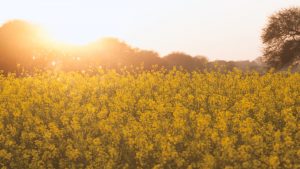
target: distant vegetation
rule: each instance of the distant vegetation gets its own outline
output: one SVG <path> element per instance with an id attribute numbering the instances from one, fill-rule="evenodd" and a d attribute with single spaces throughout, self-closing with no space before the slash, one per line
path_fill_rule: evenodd
<path id="1" fill-rule="evenodd" d="M 180 52 L 174 52 L 164 56 L 160 56 L 154 51 L 145 50 L 134 48 L 123 42 L 114 38 L 105 38 L 83 46 L 73 46 L 53 41 L 46 37 L 44 32 L 36 26 L 24 21 L 16 20 L 5 23 L 0 29 L 0 70 L 7 72 L 19 72 L 23 70 L 32 71 L 35 69 L 56 69 L 66 71 L 79 70 L 81 71 L 96 68 L 120 69 L 126 67 L 135 67 L 143 65 L 144 69 L 149 69 L 154 65 L 170 69 L 174 66 L 181 67 L 187 70 L 212 70 L 216 69 L 231 70 L 235 67 L 244 70 L 255 70 L 261 72 L 265 72 L 268 68 L 273 67 L 278 70 L 285 69 L 289 66 L 293 66 L 295 70 L 299 70 L 300 48 L 300 9 L 295 7 L 293 8 L 285 9 L 278 12 L 271 16 L 265 29 L 263 29 L 262 38 L 264 45 L 264 55 L 253 61 L 243 60 L 245 61 L 228 61 L 222 60 L 210 61 L 204 56 L 192 56 L 188 54 Z"/>
<path id="2" fill-rule="evenodd" d="M 287 9 L 281 10 L 270 17 L 267 26 L 263 29 L 262 38 L 264 45 L 264 55 L 253 61 L 243 60 L 245 61 L 226 61 L 222 60 L 210 61 L 204 56 L 192 56 L 188 54 L 180 52 L 175 52 L 171 53 L 166 56 L 160 56 L 154 51 L 145 50 L 134 48 L 123 42 L 114 38 L 105 38 L 83 46 L 73 46 L 53 41 L 46 37 L 44 32 L 36 26 L 21 20 L 16 20 L 5 23 L 0 29 L 0 70 L 7 72 L 18 72 L 24 70 L 31 72 L 35 69 L 55 69 L 67 71 L 76 70 L 85 70 L 93 68 L 107 68 L 120 69 L 126 67 L 134 67 L 143 65 L 144 69 L 150 69 L 154 64 L 169 69 L 174 66 L 181 67 L 187 70 L 212 70 L 216 69 L 231 70 L 236 67 L 242 70 L 255 70 L 261 72 L 265 72 L 268 68 L 273 67 L 278 70 L 293 66 L 295 70 L 300 70 L 299 66 L 300 52 L 300 9 L 296 7 Z"/>
<path id="3" fill-rule="evenodd" d="M 174 66 L 182 67 L 187 70 L 208 70 L 215 69 L 216 64 L 220 68 L 228 70 L 231 70 L 235 67 L 245 70 L 264 70 L 263 63 L 259 61 L 225 61 L 221 60 L 215 61 L 210 61 L 204 56 L 193 56 L 180 52 L 174 52 L 162 57 L 157 53 L 153 51 L 145 50 L 134 48 L 123 42 L 114 38 L 105 38 L 83 46 L 73 46 L 51 41 L 43 36 L 43 32 L 27 22 L 17 20 L 15 21 L 11 21 L 3 25 L 0 29 L 0 69 L 6 72 L 12 72 L 21 71 L 24 69 L 27 71 L 31 71 L 35 69 L 55 69 L 67 71 L 76 70 L 85 70 L 97 67 L 118 69 L 126 67 L 139 67 L 143 65 L 144 69 L 149 69 L 154 65 L 170 69 Z"/>

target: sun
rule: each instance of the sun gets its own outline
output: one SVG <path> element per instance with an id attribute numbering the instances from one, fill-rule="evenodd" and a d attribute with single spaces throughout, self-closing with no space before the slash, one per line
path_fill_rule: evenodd
<path id="1" fill-rule="evenodd" d="M 50 34 L 54 40 L 59 41 L 57 42 L 65 43 L 73 45 L 84 45 L 90 42 L 91 40 L 84 37 L 84 33 L 77 33 L 77 34 L 70 32 L 62 30 L 60 31 L 50 32 Z"/>
<path id="2" fill-rule="evenodd" d="M 73 45 L 84 45 L 89 43 L 94 40 L 86 35 L 89 34 L 84 30 L 79 28 L 59 27 L 61 28 L 49 27 L 47 30 L 52 38 L 54 40 L 58 42 Z"/>

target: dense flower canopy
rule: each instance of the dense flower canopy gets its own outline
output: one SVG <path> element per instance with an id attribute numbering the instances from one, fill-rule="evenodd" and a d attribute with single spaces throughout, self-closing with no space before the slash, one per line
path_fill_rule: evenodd
<path id="1" fill-rule="evenodd" d="M 51 72 L 22 77 L 16 77 L 12 75 L 0 76 L 0 166 L 7 168 L 229 168 L 300 168 L 300 75 L 286 72 L 261 75 L 255 72 L 243 73 L 237 71 L 225 73 L 213 72 L 200 73 L 196 72 L 189 73 L 175 69 L 168 72 L 164 70 L 127 72 L 104 71 L 100 70 L 92 75 L 72 72 L 66 73 Z"/>

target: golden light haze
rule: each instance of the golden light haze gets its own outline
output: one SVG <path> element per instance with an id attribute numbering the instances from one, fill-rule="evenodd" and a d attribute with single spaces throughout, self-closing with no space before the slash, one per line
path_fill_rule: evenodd
<path id="1" fill-rule="evenodd" d="M 150 1 L 140 1 L 132 0 L 116 1 L 76 0 L 72 1 L 68 0 L 62 1 L 56 0 L 48 1 L 30 0 L 24 1 L 14 0 L 10 0 L 1 3 L 0 9 L 1 13 L 0 19 L 0 23 L 4 23 L 9 20 L 14 19 L 20 19 L 33 22 L 47 28 L 50 33 L 58 40 L 75 44 L 85 44 L 101 37 L 115 37 L 125 41 L 132 45 L 140 48 L 158 51 L 162 55 L 175 51 L 181 51 L 195 55 L 202 54 L 207 56 L 211 59 L 239 60 L 254 59 L 261 55 L 261 45 L 260 38 L 261 30 L 265 25 L 267 18 L 276 10 L 287 7 L 300 5 L 300 0 L 278 0 L 267 1 L 249 0 L 237 1 L 197 0 L 175 1 L 168 0 L 160 1 L 156 0 Z"/>

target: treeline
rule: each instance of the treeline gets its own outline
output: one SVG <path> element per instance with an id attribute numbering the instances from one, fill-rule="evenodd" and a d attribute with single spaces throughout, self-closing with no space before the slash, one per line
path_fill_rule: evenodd
<path id="1" fill-rule="evenodd" d="M 219 69 L 230 70 L 236 67 L 243 70 L 256 70 L 263 71 L 264 69 L 262 62 L 258 61 L 225 61 L 221 60 L 215 61 L 209 61 L 205 56 L 193 56 L 180 52 L 174 52 L 165 56 L 161 57 L 157 52 L 135 48 L 130 46 L 124 42 L 114 38 L 105 38 L 95 42 L 82 46 L 72 46 L 49 40 L 49 37 L 45 37 L 46 34 L 38 27 L 24 21 L 15 20 L 5 23 L 0 29 L 0 69 L 5 72 L 32 71 L 35 69 L 41 69 L 45 70 L 50 69 L 56 69 L 65 71 L 82 70 L 86 70 L 92 68 L 97 68 L 118 69 L 126 67 L 130 68 L 140 66 L 144 67 L 144 69 L 149 69 L 155 65 L 169 69 L 175 66 L 191 71 L 192 70 L 209 70 L 217 68 Z"/>

